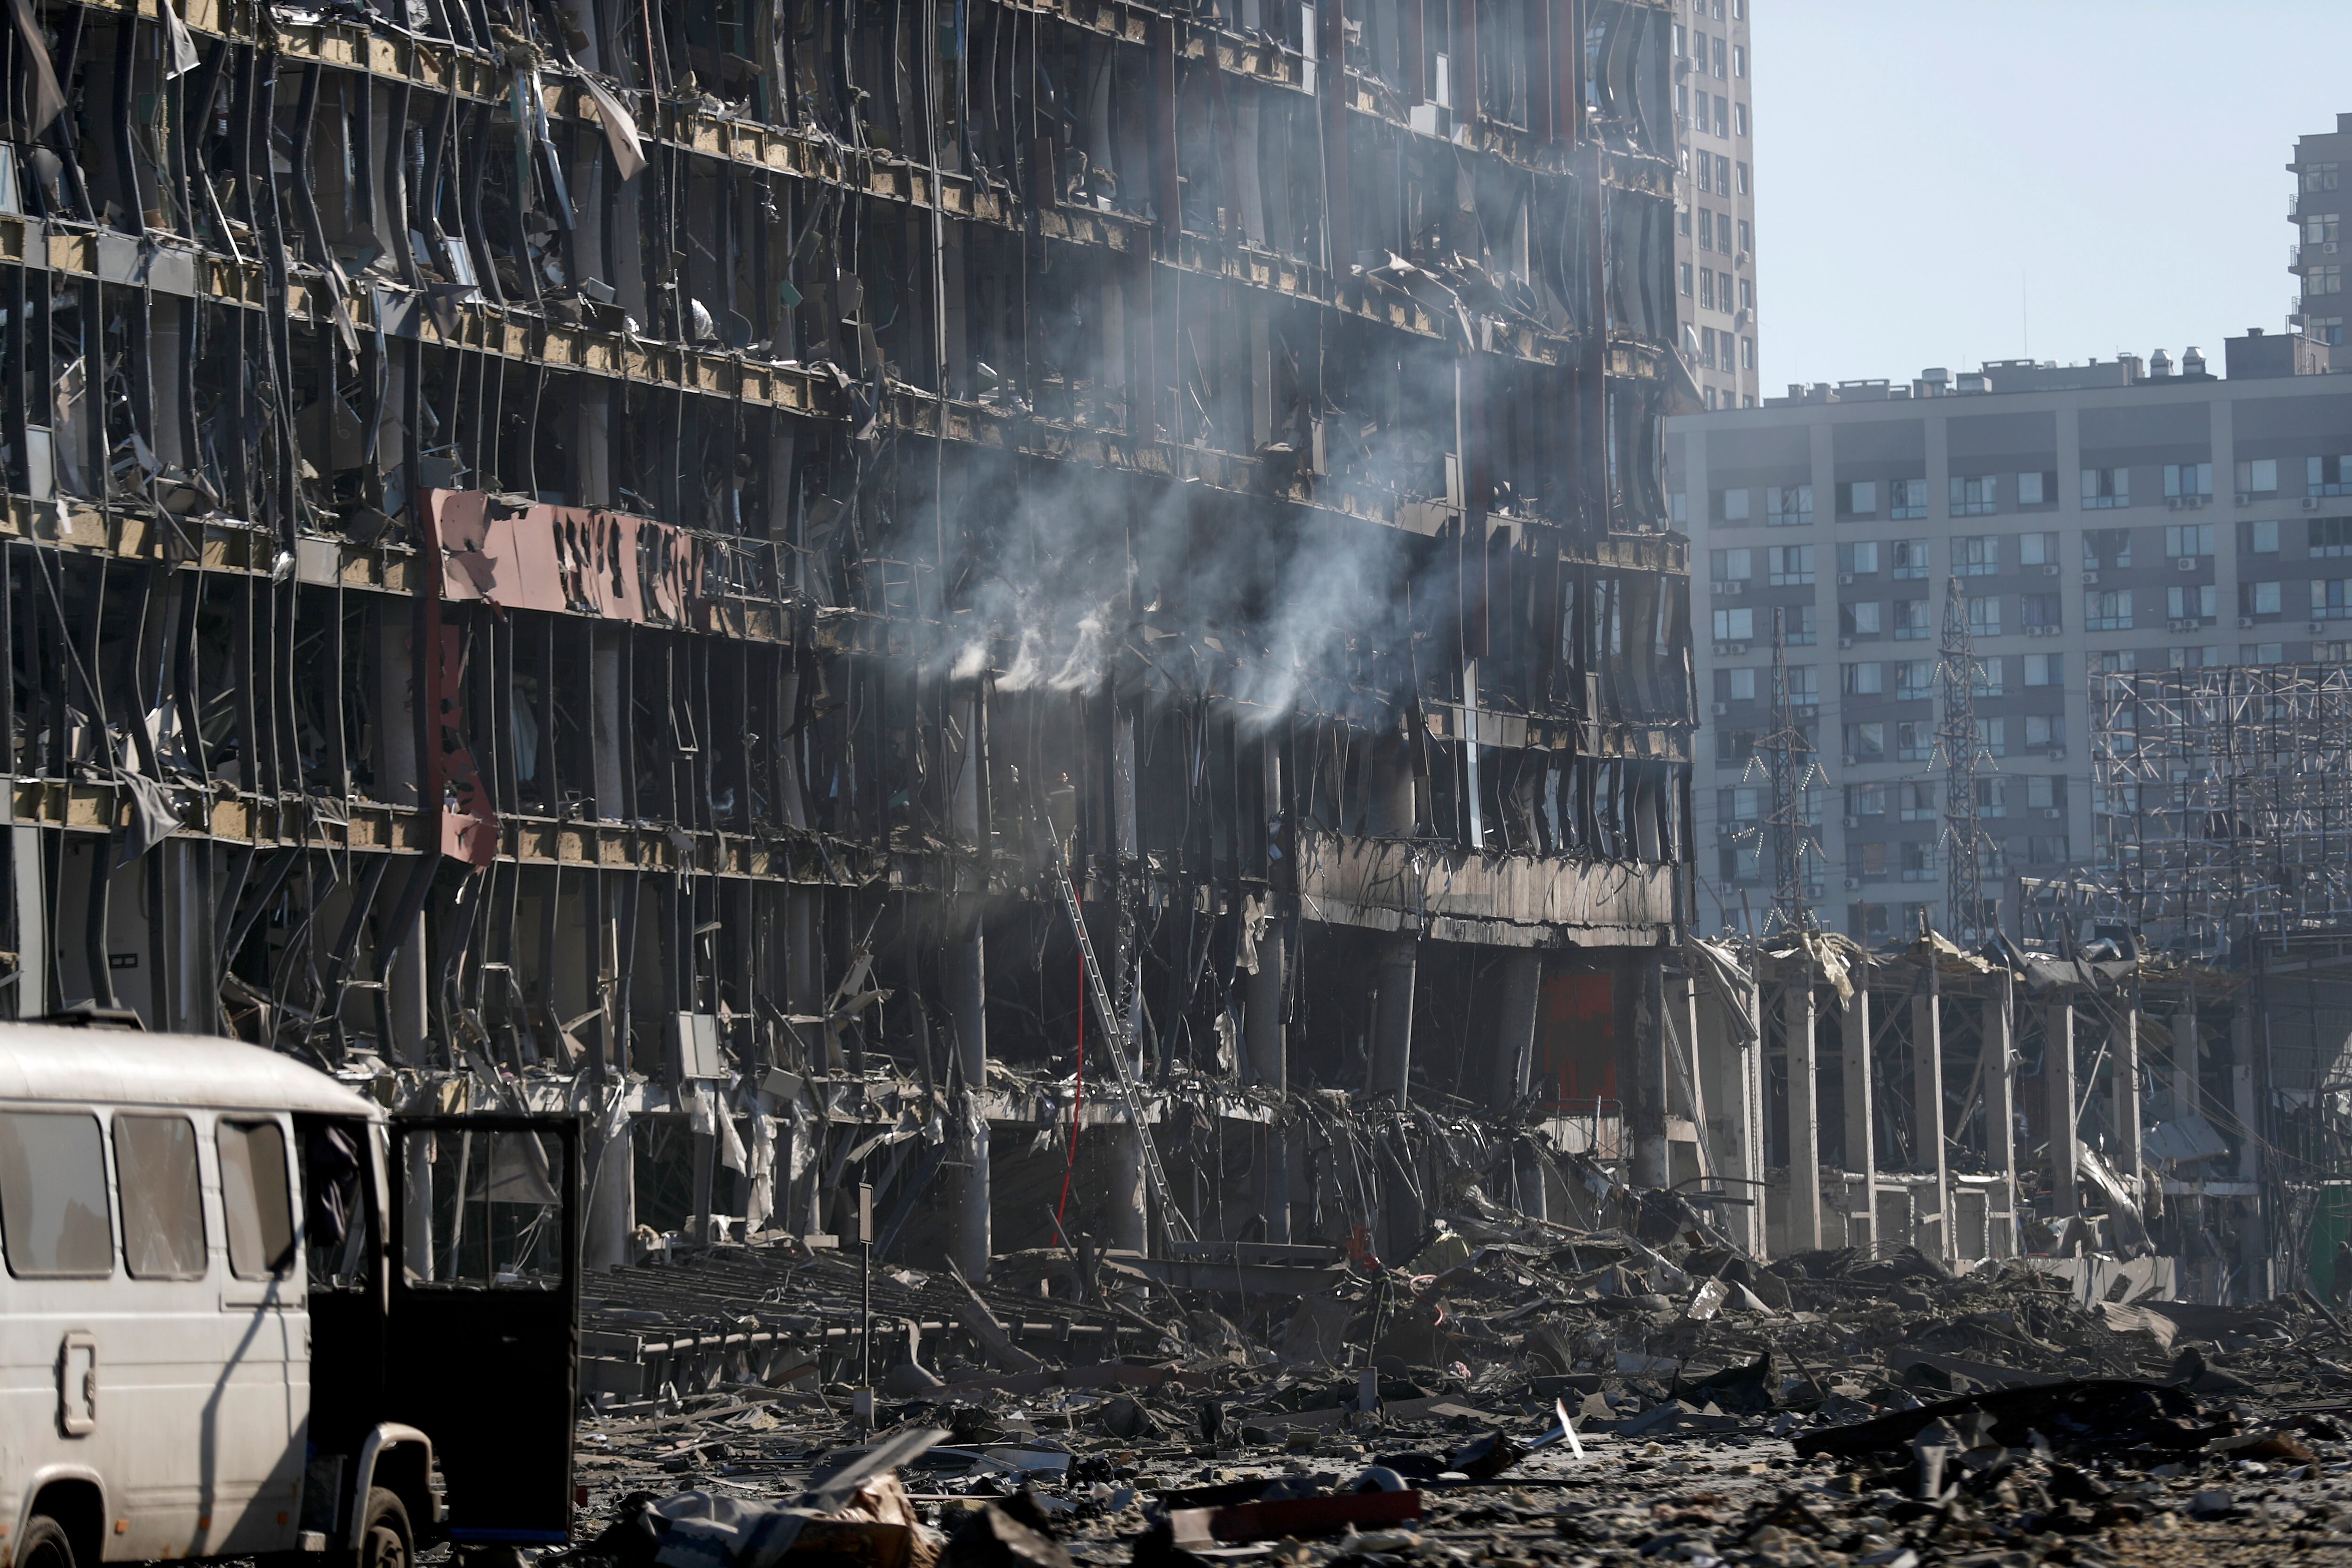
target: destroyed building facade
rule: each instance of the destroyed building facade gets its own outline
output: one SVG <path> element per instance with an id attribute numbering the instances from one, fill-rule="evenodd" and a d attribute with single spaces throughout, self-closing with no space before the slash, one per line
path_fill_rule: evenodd
<path id="1" fill-rule="evenodd" d="M 591 1259 L 625 1259 L 635 1231 L 842 1233 L 867 1182 L 885 1246 L 964 1262 L 1070 1231 L 1139 1248 L 1150 1233 L 1414 1243 L 1432 1105 L 1485 1109 L 1482 1180 L 1520 1182 L 1522 1110 L 1664 1169 L 1667 1014 L 1689 910 L 1691 687 L 1685 542 L 1668 530 L 1656 457 L 1675 342 L 1674 22 L 1642 0 L 965 4 L 233 5 L 204 0 L 137 11 L 26 0 L 5 43 L 12 129 L 0 184 L 5 378 L 10 1003 L 25 1017 L 84 1002 L 299 1052 L 404 1100 L 580 1108 L 593 1117 Z M 1332 1131 L 1335 1092 L 1387 1110 Z"/>

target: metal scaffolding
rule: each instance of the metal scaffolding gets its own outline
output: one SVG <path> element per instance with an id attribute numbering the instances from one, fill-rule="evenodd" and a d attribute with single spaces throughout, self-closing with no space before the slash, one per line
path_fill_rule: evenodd
<path id="1" fill-rule="evenodd" d="M 2155 946 L 2212 958 L 2250 935 L 2280 937 L 2344 927 L 2352 916 L 2352 670 L 2342 667 L 2231 666 L 2095 676 L 2090 689 L 2096 879 L 2047 892 L 2053 906 L 2132 924 Z"/>

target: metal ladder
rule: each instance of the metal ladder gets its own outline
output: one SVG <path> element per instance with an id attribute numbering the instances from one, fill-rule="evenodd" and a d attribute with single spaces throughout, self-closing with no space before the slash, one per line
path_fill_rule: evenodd
<path id="1" fill-rule="evenodd" d="M 1171 1194 L 1150 1126 L 1144 1117 L 1141 1093 L 1127 1052 L 1133 1043 L 1133 1014 L 1125 1025 L 1118 1016 L 1090 940 L 1083 913 L 1058 838 L 1048 825 L 1041 836 L 1047 845 L 1048 868 L 1081 952 L 1091 1003 L 1109 1040 L 1119 1095 L 1137 1135 L 1148 1183 L 1170 1237 L 1179 1241 L 1195 1240 L 1195 1233 Z"/>

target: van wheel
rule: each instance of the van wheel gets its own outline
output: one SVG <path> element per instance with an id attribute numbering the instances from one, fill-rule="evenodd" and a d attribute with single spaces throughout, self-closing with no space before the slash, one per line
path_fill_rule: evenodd
<path id="1" fill-rule="evenodd" d="M 409 1568 L 413 1561 L 413 1536 L 404 1506 L 395 1492 L 375 1486 L 369 1490 L 355 1568 Z M 61 1564 L 49 1564 L 47 1568 L 74 1568 L 69 1557 Z"/>
<path id="2" fill-rule="evenodd" d="M 15 1555 L 16 1568 L 75 1568 L 75 1557 L 69 1539 L 64 1530 L 52 1519 L 45 1515 L 35 1515 L 19 1541 Z"/>

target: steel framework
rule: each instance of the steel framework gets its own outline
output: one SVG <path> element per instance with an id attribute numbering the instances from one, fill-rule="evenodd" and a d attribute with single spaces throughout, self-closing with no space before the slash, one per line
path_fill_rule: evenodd
<path id="1" fill-rule="evenodd" d="M 2152 944 L 2200 957 L 2218 956 L 2242 936 L 2294 934 L 2352 925 L 2352 668 L 2336 666 L 2228 666 L 2095 676 L 2090 686 L 2095 879 L 2060 897 L 2091 912 L 2136 926 Z"/>

